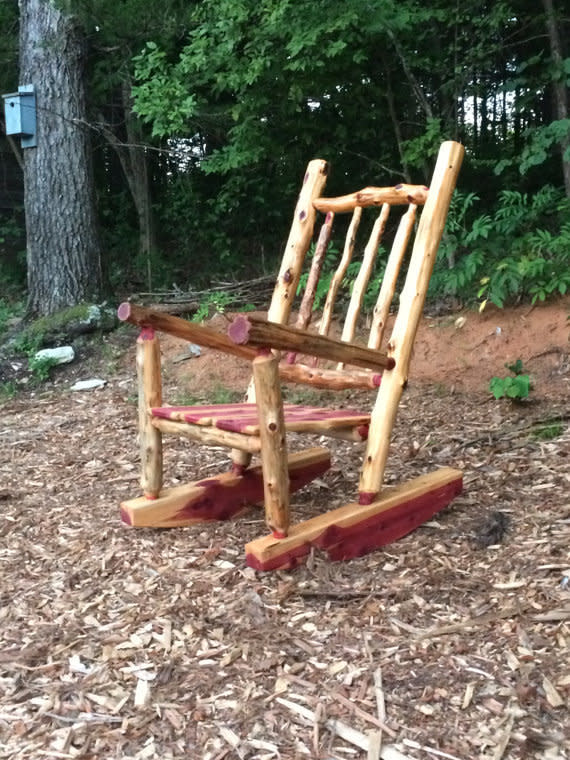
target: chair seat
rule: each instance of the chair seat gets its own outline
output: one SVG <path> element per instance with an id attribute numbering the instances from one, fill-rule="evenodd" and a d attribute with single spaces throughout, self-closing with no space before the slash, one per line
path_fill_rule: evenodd
<path id="1" fill-rule="evenodd" d="M 215 427 L 221 430 L 256 436 L 260 433 L 257 406 L 253 402 L 185 407 L 176 406 L 158 407 L 150 409 L 153 417 L 203 426 Z M 327 431 L 337 431 L 357 429 L 361 441 L 366 439 L 371 415 L 352 410 L 335 410 L 319 407 L 290 404 L 284 404 L 285 427 L 288 432 L 302 432 L 326 434 Z"/>

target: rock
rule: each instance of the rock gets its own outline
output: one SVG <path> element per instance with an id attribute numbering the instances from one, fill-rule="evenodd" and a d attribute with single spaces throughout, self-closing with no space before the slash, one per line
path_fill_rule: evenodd
<path id="1" fill-rule="evenodd" d="M 78 381 L 72 386 L 71 386 L 70 390 L 75 391 L 79 391 L 94 390 L 105 386 L 107 382 L 106 380 L 98 378 L 94 378 L 85 380 Z"/>
<path id="2" fill-rule="evenodd" d="M 73 361 L 75 357 L 75 353 L 73 347 L 68 345 L 69 346 L 63 346 L 52 348 L 48 348 L 37 351 L 34 357 L 34 361 L 50 361 L 56 364 L 65 364 Z"/>

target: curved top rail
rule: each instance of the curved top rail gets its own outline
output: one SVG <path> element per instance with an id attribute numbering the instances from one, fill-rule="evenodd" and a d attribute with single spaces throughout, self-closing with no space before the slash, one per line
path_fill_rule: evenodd
<path id="1" fill-rule="evenodd" d="M 325 213 L 331 212 L 336 213 L 342 213 L 351 211 L 358 207 L 378 206 L 387 203 L 393 205 L 403 205 L 413 203 L 417 205 L 424 205 L 427 200 L 429 191 L 427 186 L 406 184 L 399 184 L 392 187 L 367 187 L 354 193 L 333 198 L 318 198 L 313 201 L 313 206 L 319 211 Z"/>

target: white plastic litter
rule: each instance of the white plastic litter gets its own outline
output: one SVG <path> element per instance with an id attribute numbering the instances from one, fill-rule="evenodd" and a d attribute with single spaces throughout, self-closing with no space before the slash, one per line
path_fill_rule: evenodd
<path id="1" fill-rule="evenodd" d="M 71 386 L 70 390 L 75 391 L 79 391 L 94 390 L 105 386 L 108 381 L 98 378 L 93 378 L 86 380 L 78 381 L 72 386 Z"/>
<path id="2" fill-rule="evenodd" d="M 75 353 L 72 346 L 60 346 L 62 347 L 48 348 L 37 351 L 33 358 L 37 361 L 50 360 L 58 364 L 64 364 L 73 361 L 75 357 Z"/>

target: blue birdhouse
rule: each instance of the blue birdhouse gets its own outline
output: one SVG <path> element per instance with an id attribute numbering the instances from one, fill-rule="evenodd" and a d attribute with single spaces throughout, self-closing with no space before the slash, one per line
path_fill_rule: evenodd
<path id="1" fill-rule="evenodd" d="M 18 92 L 3 95 L 6 127 L 6 134 L 9 135 L 20 137 L 22 148 L 37 146 L 36 137 L 36 99 L 33 85 L 23 85 L 18 87 Z"/>

